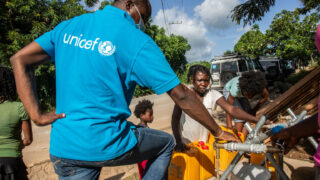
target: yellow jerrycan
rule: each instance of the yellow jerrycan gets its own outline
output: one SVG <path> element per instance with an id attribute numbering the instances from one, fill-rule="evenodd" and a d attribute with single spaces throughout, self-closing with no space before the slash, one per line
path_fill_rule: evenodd
<path id="1" fill-rule="evenodd" d="M 252 164 L 260 165 L 262 161 L 266 159 L 265 155 L 263 154 L 265 153 L 251 153 L 250 162 Z M 272 175 L 271 180 L 276 180 L 276 171 L 275 169 L 269 161 L 267 161 L 267 162 L 264 166 L 270 171 L 271 175 Z"/>
<path id="2" fill-rule="evenodd" d="M 199 163 L 198 158 L 199 151 L 197 147 L 193 146 L 193 144 L 188 144 L 189 149 L 184 151 L 185 152 L 179 152 L 173 151 L 172 159 L 168 168 L 168 179 L 171 180 L 198 180 L 200 176 L 200 167 Z"/>
<path id="3" fill-rule="evenodd" d="M 237 152 L 238 151 L 228 151 L 224 149 L 220 149 L 219 170 L 221 171 L 225 171 L 235 156 L 236 156 Z M 244 137 L 242 133 L 240 132 L 239 131 L 237 135 L 233 132 L 234 131 L 223 126 L 220 126 L 222 130 L 233 134 L 236 136 L 238 136 L 243 143 L 244 141 Z M 211 134 L 210 133 L 209 140 L 209 144 L 213 144 L 216 141 L 213 135 Z M 219 141 L 219 143 L 226 143 L 226 141 Z M 216 162 L 216 151 L 215 149 L 215 163 Z M 215 164 L 215 168 L 217 169 L 217 163 L 216 163 Z"/>
<path id="4" fill-rule="evenodd" d="M 183 152 L 173 152 L 172 158 L 168 170 L 168 180 L 205 180 L 215 175 L 215 167 L 214 162 L 215 156 L 213 146 L 212 144 L 201 142 L 203 141 L 199 141 L 188 144 L 189 149 Z"/>

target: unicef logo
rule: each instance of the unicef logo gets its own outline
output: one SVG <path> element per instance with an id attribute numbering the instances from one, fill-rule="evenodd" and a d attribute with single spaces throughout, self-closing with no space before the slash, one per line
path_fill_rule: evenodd
<path id="1" fill-rule="evenodd" d="M 101 54 L 105 56 L 109 56 L 113 54 L 115 51 L 116 47 L 109 41 L 103 41 L 105 42 L 100 42 L 99 45 L 98 49 L 100 53 Z"/>

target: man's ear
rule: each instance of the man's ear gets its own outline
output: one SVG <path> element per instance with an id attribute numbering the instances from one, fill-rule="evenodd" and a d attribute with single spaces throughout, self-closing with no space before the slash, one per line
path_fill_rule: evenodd
<path id="1" fill-rule="evenodd" d="M 129 0 L 127 2 L 126 0 L 126 5 L 125 6 L 127 11 L 129 11 L 130 10 L 133 5 L 134 7 L 134 5 L 133 1 Z"/>

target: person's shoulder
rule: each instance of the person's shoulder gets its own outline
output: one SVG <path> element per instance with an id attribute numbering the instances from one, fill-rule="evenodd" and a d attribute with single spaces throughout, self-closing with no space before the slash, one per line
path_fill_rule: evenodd
<path id="1" fill-rule="evenodd" d="M 226 86 L 230 86 L 233 87 L 238 85 L 240 76 L 237 76 L 233 78 L 226 83 Z"/>
<path id="2" fill-rule="evenodd" d="M 19 101 L 6 101 L 2 104 L 14 106 L 19 106 L 23 104 Z"/>
<path id="3" fill-rule="evenodd" d="M 238 82 L 240 77 L 241 76 L 237 76 L 233 78 L 229 81 L 234 82 Z"/>
<path id="4" fill-rule="evenodd" d="M 23 107 L 23 104 L 19 101 L 6 101 L 0 104 L 0 105 L 4 107 L 12 109 L 16 109 L 16 110 L 20 108 L 21 107 Z"/>
<path id="5" fill-rule="evenodd" d="M 13 101 L 11 102 L 13 106 L 17 107 L 19 109 L 23 109 L 24 110 L 25 109 L 23 103 L 20 101 Z"/>
<path id="6" fill-rule="evenodd" d="M 211 88 L 211 90 L 210 88 L 208 93 L 212 95 L 222 95 L 219 91 Z"/>
<path id="7" fill-rule="evenodd" d="M 207 96 L 211 98 L 212 101 L 216 101 L 218 99 L 223 96 L 222 93 L 221 93 L 218 91 L 214 89 L 210 89 L 208 92 L 208 95 Z"/>

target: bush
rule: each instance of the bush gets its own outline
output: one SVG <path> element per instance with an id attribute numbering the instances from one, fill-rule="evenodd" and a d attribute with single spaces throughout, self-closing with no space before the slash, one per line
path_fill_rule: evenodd
<path id="1" fill-rule="evenodd" d="M 55 79 L 55 66 L 52 64 L 49 64 L 45 65 L 41 65 L 35 69 L 35 76 L 37 93 L 39 100 L 40 104 L 40 108 L 44 111 L 50 111 L 54 109 L 56 102 L 56 95 L 55 90 L 56 92 Z"/>
<path id="2" fill-rule="evenodd" d="M 309 71 L 304 70 L 300 70 L 298 73 L 294 73 L 290 75 L 289 76 L 289 77 L 285 79 L 285 82 L 292 84 L 294 84 L 301 80 L 302 79 L 313 70 L 313 69 L 311 70 L 307 70 Z"/>
<path id="3" fill-rule="evenodd" d="M 134 97 L 139 97 L 147 95 L 154 94 L 154 93 L 151 89 L 142 87 L 138 85 L 137 85 L 134 93 Z"/>

